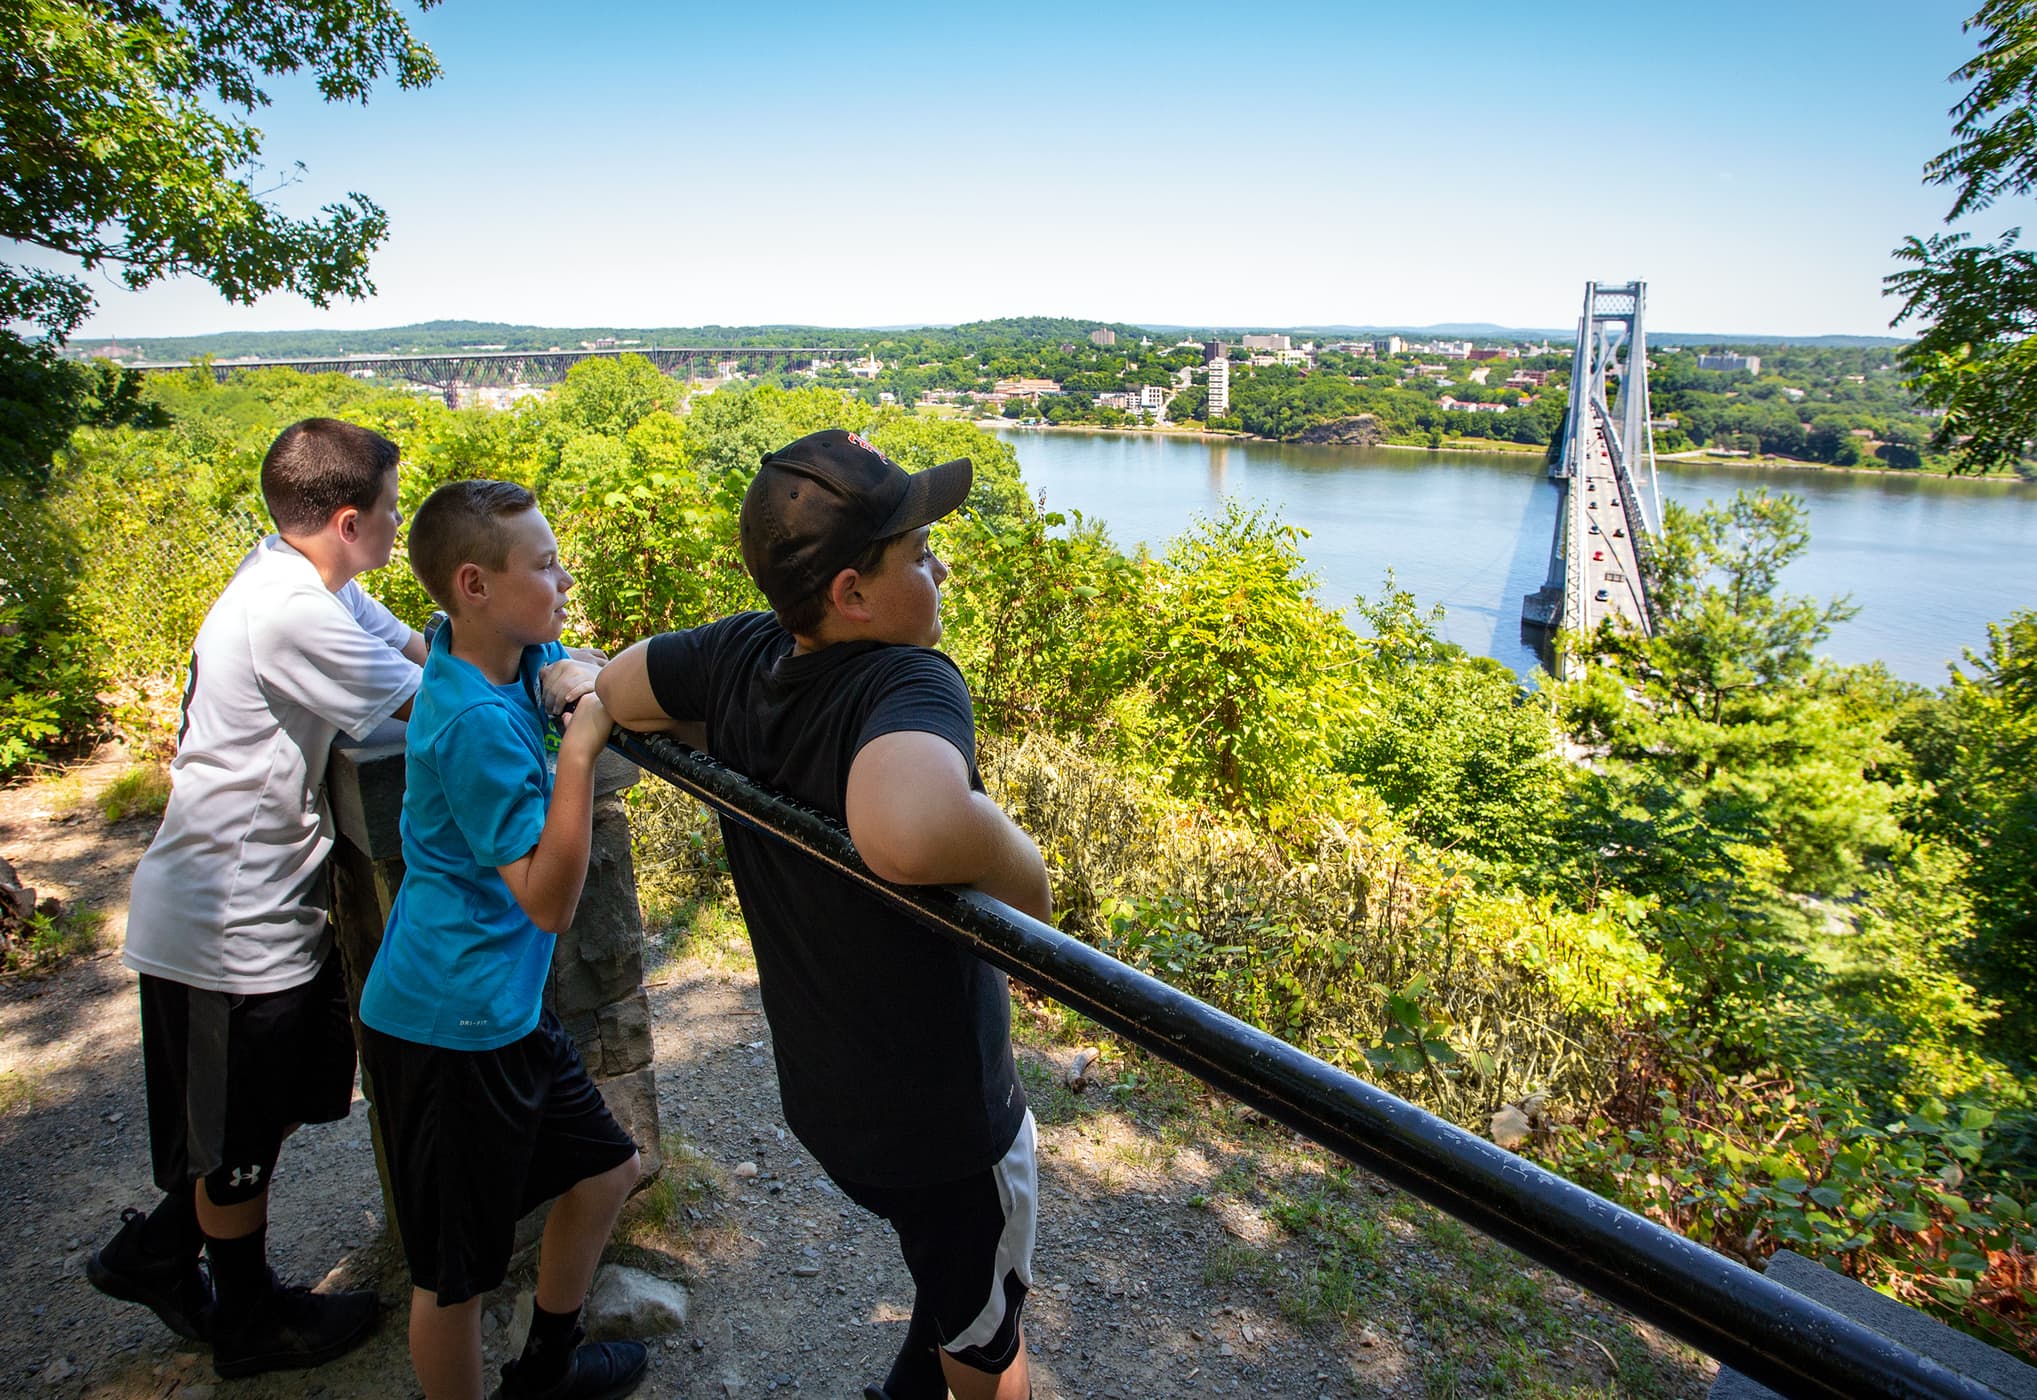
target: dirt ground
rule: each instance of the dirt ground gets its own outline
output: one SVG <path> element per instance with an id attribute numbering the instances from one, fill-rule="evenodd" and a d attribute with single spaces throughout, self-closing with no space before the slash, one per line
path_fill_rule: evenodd
<path id="1" fill-rule="evenodd" d="M 1017 1020 L 1023 1066 L 1041 1126 L 1041 1224 L 1027 1321 L 1038 1397 L 1585 1395 L 1703 1395 L 1709 1364 L 1362 1174 L 1147 1067 L 1107 1058 L 1104 1084 L 1077 1099 L 1060 1081 L 1081 1029 L 1053 1007 L 1024 1002 Z M 0 1177 L 16 1211 L 0 1249 L 0 1394 L 59 1397 L 413 1397 L 398 1307 L 408 1288 L 386 1239 L 363 1102 L 346 1122 L 305 1129 L 286 1147 L 273 1200 L 271 1260 L 288 1279 L 379 1288 L 391 1309 L 370 1344 L 317 1371 L 217 1382 L 206 1357 L 138 1308 L 101 1297 L 84 1282 L 82 1262 L 115 1228 L 121 1206 L 151 1204 L 133 975 L 118 962 L 129 870 L 153 831 L 152 818 L 109 824 L 88 800 L 122 765 L 109 753 L 58 788 L 45 784 L 0 789 L 0 852 L 39 890 L 103 910 L 102 949 L 47 976 L 0 980 Z M 910 1285 L 885 1226 L 845 1202 L 783 1127 L 753 971 L 733 945 L 654 964 L 650 977 L 661 1109 L 672 1156 L 664 1188 L 640 1199 L 619 1234 L 618 1259 L 682 1281 L 692 1296 L 686 1328 L 654 1342 L 645 1396 L 725 1397 L 784 1393 L 852 1397 L 884 1374 L 909 1315 Z M 502 1361 L 515 1279 L 484 1312 L 491 1364 Z"/>

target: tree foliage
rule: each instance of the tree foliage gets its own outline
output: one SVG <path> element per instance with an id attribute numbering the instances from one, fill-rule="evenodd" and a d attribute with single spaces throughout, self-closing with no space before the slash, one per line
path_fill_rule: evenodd
<path id="1" fill-rule="evenodd" d="M 1887 753 L 1886 719 L 1865 715 L 1850 700 L 1845 676 L 1819 662 L 1816 648 L 1853 609 L 1842 601 L 1819 603 L 1779 592 L 1781 572 L 1809 541 L 1802 505 L 1795 497 L 1741 493 L 1728 507 L 1695 512 L 1667 503 L 1651 595 L 1657 618 L 1649 636 L 1608 624 L 1588 642 L 1603 670 L 1567 694 L 1566 709 L 1579 735 L 1604 746 L 1619 770 L 1676 796 L 1676 804 L 1730 841 L 1752 840 L 1782 858 L 1788 888 L 1808 892 L 1842 890 L 1867 856 L 1894 836 L 1888 794 L 1868 774 Z"/>
<path id="2" fill-rule="evenodd" d="M 285 287 L 318 304 L 368 293 L 367 259 L 388 229 L 381 207 L 357 192 L 325 206 L 319 219 L 285 216 L 257 185 L 263 136 L 250 117 L 269 102 L 264 81 L 308 69 L 327 101 L 364 101 L 374 82 L 391 69 L 402 88 L 423 87 L 440 72 L 430 51 L 414 39 L 393 0 L 121 0 L 17 0 L 0 9 L 0 208 L 0 236 L 73 260 L 86 272 L 108 266 L 131 289 L 180 272 L 200 276 L 238 303 Z M 0 264 L 0 316 L 66 335 L 88 316 L 93 301 L 84 280 L 72 275 Z"/>
<path id="3" fill-rule="evenodd" d="M 1975 242 L 1966 231 L 1909 238 L 1892 253 L 1904 266 L 1884 279 L 1887 290 L 1905 299 L 1892 325 L 1915 319 L 1931 322 L 1915 342 L 1902 351 L 1902 362 L 1920 399 L 1945 413 L 1936 439 L 1941 446 L 1956 446 L 1959 465 L 1982 472 L 2021 464 L 2037 432 L 2037 261 L 2017 245 L 2021 230 L 2011 228 L 1995 242 Z M 1988 0 L 1965 26 L 1980 33 L 1980 52 L 1951 76 L 1973 84 L 1952 110 L 1954 144 L 1925 165 L 1924 181 L 1956 191 L 1946 222 L 1985 210 L 2002 198 L 2028 194 L 2037 184 L 2037 7 L 2028 0 Z"/>
<path id="4" fill-rule="evenodd" d="M 1918 776 L 1929 784 L 1930 797 L 1913 821 L 1922 832 L 1948 841 L 1969 860 L 1975 928 L 1968 958 L 1985 986 L 2006 1000 L 2023 1004 L 2037 981 L 2037 611 L 2025 610 L 1990 628 L 1986 652 L 1968 657 L 1968 670 L 1956 671 L 1949 689 L 1906 710 L 1899 732 L 1916 758 Z M 2008 1032 L 2023 1055 L 2037 1054 L 2037 1035 L 2025 1016 Z"/>
<path id="5" fill-rule="evenodd" d="M 83 366 L 61 359 L 48 344 L 0 333 L 0 479 L 15 479 L 37 489 L 47 483 L 52 459 L 79 424 L 106 427 L 129 423 L 145 427 L 161 425 L 167 418 L 159 404 L 144 397 L 142 375 L 102 361 Z"/>
<path id="6" fill-rule="evenodd" d="M 1412 594 L 1396 587 L 1390 573 L 1379 600 L 1358 599 L 1358 608 L 1372 636 L 1361 643 L 1363 659 L 1356 672 L 1357 712 L 1345 730 L 1340 765 L 1379 795 L 1414 835 L 1436 847 L 1477 857 L 1516 871 L 1531 872 L 1551 858 L 1570 772 L 1558 753 L 1547 697 L 1525 688 L 1507 667 L 1489 658 L 1473 656 L 1434 635 L 1441 609 L 1424 614 Z"/>

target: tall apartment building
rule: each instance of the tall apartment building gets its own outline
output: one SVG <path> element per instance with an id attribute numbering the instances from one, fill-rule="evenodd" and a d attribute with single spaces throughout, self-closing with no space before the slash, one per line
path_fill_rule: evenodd
<path id="1" fill-rule="evenodd" d="M 1096 328 L 1089 333 L 1088 338 L 1091 343 L 1099 347 L 1107 347 L 1114 346 L 1116 342 L 1116 336 L 1115 331 L 1109 328 Z"/>
<path id="2" fill-rule="evenodd" d="M 1374 354 L 1381 357 L 1395 356 L 1405 353 L 1406 345 L 1400 336 L 1388 336 L 1373 341 Z"/>
<path id="3" fill-rule="evenodd" d="M 1220 358 L 1209 362 L 1207 369 L 1207 402 L 1206 415 L 1212 417 L 1227 414 L 1229 406 L 1229 360 Z"/>

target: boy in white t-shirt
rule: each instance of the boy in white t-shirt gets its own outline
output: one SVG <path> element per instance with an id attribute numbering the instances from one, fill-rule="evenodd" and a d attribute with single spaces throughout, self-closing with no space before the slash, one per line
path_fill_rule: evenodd
<path id="1" fill-rule="evenodd" d="M 154 1180 L 165 1196 L 152 1212 L 124 1211 L 121 1231 L 86 1264 L 89 1280 L 107 1295 L 147 1305 L 178 1334 L 209 1343 L 222 1378 L 319 1364 L 348 1350 L 372 1332 L 378 1310 L 372 1292 L 321 1294 L 280 1285 L 266 1264 L 267 1193 L 282 1140 L 297 1124 L 343 1119 L 350 1106 L 356 1054 L 343 981 L 325 922 L 324 867 L 333 833 L 323 787 L 329 747 L 340 732 L 362 739 L 386 719 L 407 717 L 426 651 L 424 639 L 361 590 L 354 577 L 389 562 L 399 522 L 397 447 L 376 432 L 320 417 L 286 428 L 263 459 L 261 489 L 277 529 L 250 552 L 208 614 L 194 644 L 166 815 L 133 878 L 124 962 L 141 975 L 140 1000 Z M 202 1245 L 211 1265 L 210 1283 L 197 1261 Z"/>

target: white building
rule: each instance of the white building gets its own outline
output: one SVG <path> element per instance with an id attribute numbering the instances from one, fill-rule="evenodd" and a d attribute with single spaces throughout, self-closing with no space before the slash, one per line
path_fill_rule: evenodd
<path id="1" fill-rule="evenodd" d="M 1206 416 L 1213 417 L 1227 414 L 1229 406 L 1229 361 L 1225 359 L 1211 360 L 1207 367 L 1207 401 Z"/>
<path id="2" fill-rule="evenodd" d="M 1139 387 L 1139 408 L 1158 414 L 1164 411 L 1169 395 L 1167 387 L 1160 385 L 1144 385 Z"/>
<path id="3" fill-rule="evenodd" d="M 1289 350 L 1291 346 L 1289 337 L 1284 334 L 1247 334 L 1241 339 L 1244 349 L 1275 352 Z"/>
<path id="4" fill-rule="evenodd" d="M 1744 372 L 1757 377 L 1761 370 L 1761 358 L 1757 355 L 1742 355 L 1730 352 L 1701 353 L 1698 359 L 1699 368 L 1705 370 L 1731 372 Z"/>
<path id="5" fill-rule="evenodd" d="M 1383 357 L 1405 354 L 1406 344 L 1400 336 L 1388 336 L 1376 339 L 1372 343 L 1375 355 Z"/>

